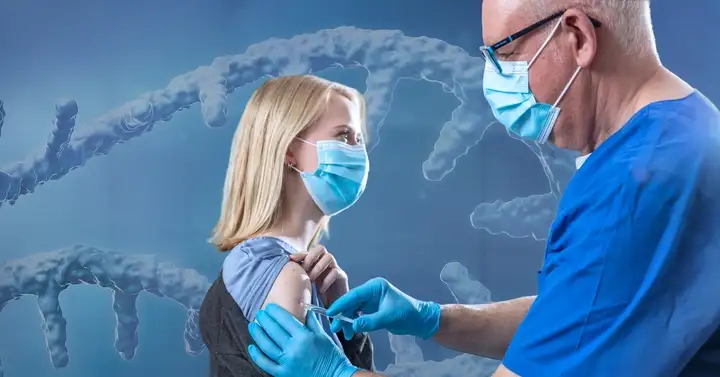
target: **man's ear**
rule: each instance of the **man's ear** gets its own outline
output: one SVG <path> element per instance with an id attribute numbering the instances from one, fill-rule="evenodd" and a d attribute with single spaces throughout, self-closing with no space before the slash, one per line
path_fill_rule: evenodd
<path id="1" fill-rule="evenodd" d="M 595 56 L 597 49 L 597 38 L 596 29 L 587 15 L 582 11 L 573 8 L 566 11 L 563 17 L 562 26 L 566 40 L 573 54 L 573 58 L 578 66 L 582 68 L 587 68 L 592 62 Z"/>

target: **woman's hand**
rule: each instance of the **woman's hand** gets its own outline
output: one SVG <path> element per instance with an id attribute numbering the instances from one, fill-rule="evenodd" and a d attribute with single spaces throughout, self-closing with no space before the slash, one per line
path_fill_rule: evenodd
<path id="1" fill-rule="evenodd" d="M 310 279 L 316 286 L 325 306 L 328 307 L 340 297 L 349 291 L 348 278 L 347 274 L 339 266 L 333 255 L 328 252 L 323 245 L 318 245 L 305 252 L 298 252 L 291 255 L 290 259 L 295 262 L 300 264 L 307 273 Z"/>

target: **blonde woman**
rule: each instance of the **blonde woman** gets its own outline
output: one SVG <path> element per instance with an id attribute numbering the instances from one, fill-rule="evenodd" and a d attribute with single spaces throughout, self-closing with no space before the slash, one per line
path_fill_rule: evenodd
<path id="1" fill-rule="evenodd" d="M 348 276 L 338 265 L 333 256 L 318 243 L 331 217 L 353 205 L 364 191 L 369 168 L 367 153 L 362 138 L 365 133 L 365 106 L 363 97 L 355 89 L 314 76 L 280 76 L 267 81 L 251 96 L 234 135 L 225 184 L 220 218 L 210 240 L 220 251 L 227 252 L 219 278 L 213 283 L 200 309 L 200 330 L 210 353 L 211 376 L 267 376 L 248 356 L 248 346 L 253 343 L 247 329 L 260 309 L 271 303 L 281 306 L 303 323 L 307 320 L 322 326 L 325 332 L 344 352 L 350 362 L 358 368 L 373 369 L 372 346 L 366 333 L 346 339 L 331 332 L 327 319 L 305 311 L 302 303 L 327 306 L 348 291 Z"/>

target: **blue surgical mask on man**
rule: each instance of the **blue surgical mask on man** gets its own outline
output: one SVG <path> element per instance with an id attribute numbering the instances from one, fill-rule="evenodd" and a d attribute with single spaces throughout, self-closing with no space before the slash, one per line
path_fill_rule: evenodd
<path id="1" fill-rule="evenodd" d="M 524 61 L 497 61 L 501 66 L 503 72 L 499 73 L 488 61 L 486 65 L 483 81 L 483 91 L 496 119 L 515 135 L 527 140 L 542 143 L 547 141 L 557 120 L 561 109 L 556 107 L 562 99 L 581 70 L 581 66 L 577 69 L 553 105 L 538 102 L 529 86 L 529 69 L 553 37 L 561 24 L 561 20 L 553 29 L 551 33 L 530 62 Z"/>
<path id="2" fill-rule="evenodd" d="M 324 140 L 314 143 L 298 138 L 302 142 L 315 146 L 318 154 L 318 168 L 312 173 L 300 171 L 295 166 L 290 166 L 299 173 L 310 196 L 325 215 L 330 216 L 337 214 L 350 207 L 360 198 L 366 186 L 369 169 L 369 163 L 367 151 L 363 144 L 350 145 L 336 140 Z"/>

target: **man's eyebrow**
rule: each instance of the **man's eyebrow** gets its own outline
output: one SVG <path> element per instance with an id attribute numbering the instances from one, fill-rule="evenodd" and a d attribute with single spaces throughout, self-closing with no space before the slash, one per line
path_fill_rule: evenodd
<path id="1" fill-rule="evenodd" d="M 517 46 L 512 46 L 512 48 L 505 48 L 506 46 L 505 46 L 504 46 L 499 49 L 495 51 L 494 52 L 498 55 L 504 56 L 508 56 L 513 54 L 516 52 L 517 48 Z M 508 47 L 510 47 L 511 46 L 507 46 Z"/>
<path id="2" fill-rule="evenodd" d="M 510 44 L 504 46 L 494 51 L 497 55 L 508 56 L 519 53 L 523 51 L 525 47 L 525 41 L 517 40 Z"/>

